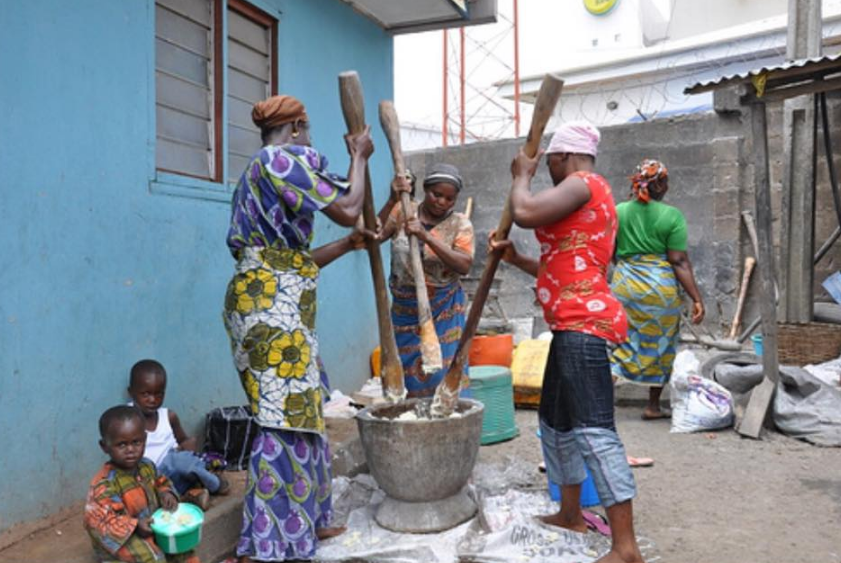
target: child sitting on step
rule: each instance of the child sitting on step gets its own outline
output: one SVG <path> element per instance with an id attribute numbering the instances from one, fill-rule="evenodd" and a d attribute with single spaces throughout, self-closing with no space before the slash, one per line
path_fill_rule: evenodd
<path id="1" fill-rule="evenodd" d="M 209 507 L 209 494 L 226 494 L 230 485 L 225 478 L 208 470 L 204 460 L 195 453 L 196 440 L 185 432 L 176 413 L 162 406 L 166 391 L 167 375 L 163 366 L 158 361 L 146 359 L 138 362 L 131 368 L 128 392 L 133 402 L 143 413 L 147 435 L 144 457 L 149 458 L 157 467 L 159 472 L 171 479 L 178 493 L 184 496 L 185 501 L 193 503 L 205 510 Z"/>
<path id="2" fill-rule="evenodd" d="M 179 503 L 169 479 L 158 473 L 154 465 L 143 456 L 146 438 L 144 417 L 137 407 L 122 405 L 108 409 L 99 419 L 100 447 L 110 458 L 91 480 L 84 511 L 84 526 L 92 541 L 97 560 L 104 562 L 120 561 L 130 563 L 168 562 L 173 563 L 199 563 L 199 559 L 192 551 L 177 555 L 165 555 L 155 542 L 151 527 L 153 514 L 159 508 L 174 512 Z"/>

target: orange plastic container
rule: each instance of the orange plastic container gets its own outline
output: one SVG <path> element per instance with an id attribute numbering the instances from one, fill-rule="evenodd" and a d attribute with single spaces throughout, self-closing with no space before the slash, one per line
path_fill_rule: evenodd
<path id="1" fill-rule="evenodd" d="M 472 339 L 468 357 L 470 366 L 491 365 L 510 367 L 512 362 L 513 352 L 513 334 L 499 334 L 497 335 L 477 335 Z"/>
<path id="2" fill-rule="evenodd" d="M 371 369 L 371 373 L 372 377 L 380 377 L 381 373 L 381 346 L 376 346 L 373 351 L 370 358 Z"/>

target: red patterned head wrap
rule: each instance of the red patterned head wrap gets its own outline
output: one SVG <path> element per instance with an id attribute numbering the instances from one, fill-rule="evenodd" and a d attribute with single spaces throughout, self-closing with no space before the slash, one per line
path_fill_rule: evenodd
<path id="1" fill-rule="evenodd" d="M 660 161 L 652 159 L 644 159 L 636 168 L 635 172 L 631 177 L 632 195 L 639 201 L 643 203 L 648 203 L 654 195 L 655 200 L 660 195 L 659 191 L 652 192 L 652 188 L 657 191 L 660 182 L 668 178 L 668 173 L 667 169 Z"/>

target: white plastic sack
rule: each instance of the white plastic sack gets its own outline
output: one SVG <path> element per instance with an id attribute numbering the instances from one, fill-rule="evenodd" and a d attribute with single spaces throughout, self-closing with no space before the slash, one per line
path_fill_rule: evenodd
<path id="1" fill-rule="evenodd" d="M 678 376 L 687 376 L 691 374 L 696 374 L 700 373 L 700 362 L 693 352 L 685 349 L 680 351 L 675 358 L 673 366 L 673 377 Z"/>
<path id="2" fill-rule="evenodd" d="M 718 383 L 697 375 L 699 364 L 697 359 L 690 351 L 682 351 L 676 358 L 672 377 L 670 383 L 670 392 L 672 411 L 671 433 L 685 433 L 725 428 L 733 425 L 733 408 L 732 397 L 729 391 Z"/>

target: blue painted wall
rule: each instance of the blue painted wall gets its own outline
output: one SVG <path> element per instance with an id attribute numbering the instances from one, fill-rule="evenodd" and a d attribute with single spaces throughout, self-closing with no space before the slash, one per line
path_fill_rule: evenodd
<path id="1" fill-rule="evenodd" d="M 196 433 L 210 407 L 244 403 L 221 318 L 223 295 L 234 265 L 224 244 L 230 205 L 224 202 L 151 193 L 154 176 L 154 0 L 45 0 L 5 4 L 0 12 L 0 211 L 0 494 L 0 530 L 55 511 L 83 498 L 89 478 L 104 459 L 97 445 L 97 420 L 103 409 L 125 400 L 128 368 L 138 359 L 151 356 L 163 362 L 170 374 L 167 402 Z M 335 169 L 347 170 L 336 74 L 347 69 L 359 70 L 365 91 L 368 120 L 376 122 L 376 102 L 392 97 L 392 39 L 381 30 L 338 0 L 258 0 L 256 5 L 279 14 L 279 90 L 300 96 L 309 108 L 316 145 L 331 158 Z M 335 386 L 347 392 L 362 383 L 368 373 L 367 353 L 376 343 L 376 322 L 367 256 L 355 252 L 322 272 L 318 319 L 324 359 Z M 380 201 L 385 197 L 391 173 L 386 141 L 376 126 L 372 175 Z M 325 242 L 345 233 L 325 219 L 318 219 L 318 242 Z"/>

